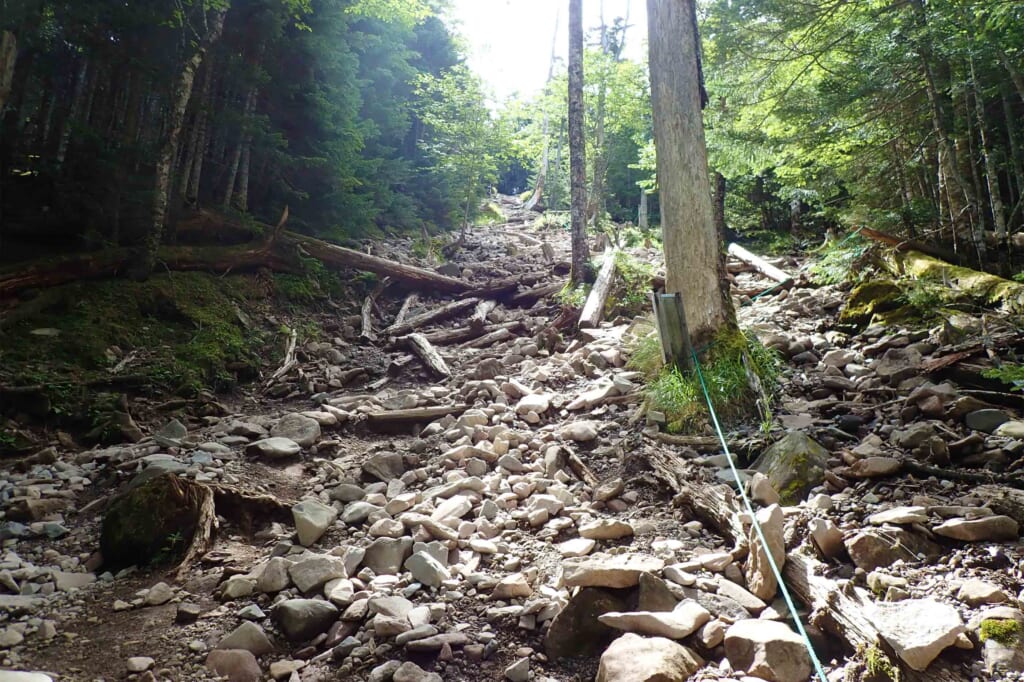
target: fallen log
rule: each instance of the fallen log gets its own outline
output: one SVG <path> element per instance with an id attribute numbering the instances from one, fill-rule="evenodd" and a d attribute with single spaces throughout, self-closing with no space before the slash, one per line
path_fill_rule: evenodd
<path id="1" fill-rule="evenodd" d="M 410 318 L 404 322 L 392 325 L 382 332 L 391 336 L 403 336 L 425 325 L 443 320 L 465 309 L 475 306 L 480 301 L 475 298 L 466 298 L 453 301 Z"/>
<path id="2" fill-rule="evenodd" d="M 478 338 L 462 344 L 459 347 L 466 348 L 485 348 L 510 338 L 514 336 L 508 328 L 499 328 Z"/>
<path id="3" fill-rule="evenodd" d="M 909 276 L 914 278 L 943 283 L 956 302 L 969 303 L 990 307 L 1001 306 L 1010 313 L 1024 313 L 1024 284 L 1002 278 L 995 275 L 948 263 L 926 253 L 917 250 L 894 251 L 882 259 L 885 267 L 898 276 Z"/>
<path id="4" fill-rule="evenodd" d="M 408 315 L 409 311 L 412 307 L 418 301 L 419 297 L 418 293 L 413 292 L 406 297 L 396 317 L 391 326 L 401 325 L 405 320 Z"/>
<path id="5" fill-rule="evenodd" d="M 1004 515 L 1014 519 L 1019 525 L 1024 526 L 1024 491 L 997 485 L 984 485 L 974 488 L 971 492 L 983 501 L 985 505 L 989 507 L 998 514 Z"/>
<path id="6" fill-rule="evenodd" d="M 291 328 L 286 345 L 284 359 L 279 367 L 264 384 L 264 388 L 268 388 L 275 382 L 289 373 L 298 363 L 296 357 L 297 331 Z"/>
<path id="7" fill-rule="evenodd" d="M 826 566 L 816 559 L 798 551 L 789 553 L 783 571 L 787 586 L 798 599 L 812 609 L 810 620 L 815 626 L 837 637 L 853 651 L 880 648 L 899 670 L 902 682 L 960 682 L 971 678 L 970 667 L 957 665 L 940 657 L 934 660 L 925 671 L 916 671 L 904 663 L 879 633 L 869 617 L 873 604 L 868 592 L 847 581 L 843 583 L 824 577 Z"/>
<path id="8" fill-rule="evenodd" d="M 582 310 L 577 326 L 582 329 L 596 327 L 603 317 L 605 305 L 613 283 L 616 271 L 616 250 L 611 250 L 606 255 L 597 277 L 593 285 Z"/>
<path id="9" fill-rule="evenodd" d="M 431 372 L 437 376 L 443 378 L 450 378 L 452 373 L 444 359 L 440 354 L 423 335 L 416 333 L 412 333 L 404 338 L 404 343 L 414 355 L 416 355 Z"/>
<path id="10" fill-rule="evenodd" d="M 446 293 L 463 293 L 471 289 L 471 285 L 464 280 L 447 276 L 425 269 L 389 260 L 336 245 L 314 238 L 287 231 L 281 234 L 277 243 L 300 247 L 307 255 L 337 267 L 348 268 L 374 273 L 383 276 L 388 276 L 403 283 L 426 289 L 431 289 Z"/>
<path id="11" fill-rule="evenodd" d="M 483 327 L 467 327 L 423 333 L 422 336 L 433 345 L 444 346 L 462 343 L 504 329 L 513 332 L 524 325 L 520 319 Z"/>
<path id="12" fill-rule="evenodd" d="M 857 232 L 865 237 L 872 240 L 892 247 L 898 251 L 917 251 L 938 259 L 954 263 L 960 263 L 958 255 L 954 252 L 922 242 L 915 240 L 899 238 L 867 227 L 860 227 Z"/>
<path id="13" fill-rule="evenodd" d="M 368 413 L 366 421 L 370 428 L 376 430 L 388 430 L 400 427 L 407 427 L 419 424 L 425 424 L 449 415 L 460 415 L 469 409 L 470 405 L 460 404 L 385 411 Z"/>
<path id="14" fill-rule="evenodd" d="M 521 307 L 528 307 L 533 305 L 541 299 L 556 294 L 564 288 L 566 283 L 563 281 L 555 281 L 533 287 L 519 292 L 510 297 L 508 301 L 510 305 Z"/>
<path id="15" fill-rule="evenodd" d="M 763 274 L 780 283 L 788 283 L 793 281 L 793 277 L 787 273 L 739 245 L 731 242 L 728 246 L 728 253 L 739 260 L 749 264 Z"/>

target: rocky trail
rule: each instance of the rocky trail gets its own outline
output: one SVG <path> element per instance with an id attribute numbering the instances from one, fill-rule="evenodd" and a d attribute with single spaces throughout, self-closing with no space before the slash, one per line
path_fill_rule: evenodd
<path id="1" fill-rule="evenodd" d="M 768 566 L 768 551 L 779 564 L 830 680 L 1024 680 L 1021 525 L 1024 521 L 1024 399 L 971 371 L 970 363 L 1024 342 L 1009 316 L 979 310 L 956 329 L 872 325 L 858 331 L 838 323 L 849 294 L 840 287 L 812 285 L 801 275 L 787 288 L 739 264 L 733 269 L 739 322 L 785 359 L 771 423 L 738 427 L 726 434 L 770 547 L 763 549 L 732 487 L 733 477 L 715 433 L 674 437 L 644 408 L 643 379 L 627 360 L 651 323 L 623 316 L 584 330 L 555 296 L 564 287 L 565 231 L 537 230 L 534 219 L 506 201 L 507 224 L 471 230 L 440 271 L 490 288 L 444 299 L 382 286 L 368 301 L 348 301 L 327 341 L 290 337 L 287 356 L 252 393 L 227 405 L 228 414 L 154 419 L 137 444 L 72 451 L 59 444 L 8 466 L 0 483 L 0 664 L 0 681 L 133 680 L 571 681 L 710 680 L 801 682 L 812 677 L 812 664 Z M 401 243 L 375 245 L 375 256 L 419 264 Z M 186 559 L 157 569 L 134 566 L 163 554 Z M 655 251 L 633 247 L 634 258 L 653 263 Z M 802 264 L 790 259 L 775 264 L 794 274 Z M 198 537 L 172 530 L 200 528 Z"/>

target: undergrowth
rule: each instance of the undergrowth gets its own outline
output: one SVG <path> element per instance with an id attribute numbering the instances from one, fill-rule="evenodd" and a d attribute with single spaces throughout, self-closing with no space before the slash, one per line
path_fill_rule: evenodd
<path id="1" fill-rule="evenodd" d="M 868 268 L 864 267 L 865 263 L 869 256 L 871 242 L 858 235 L 838 240 L 829 241 L 818 249 L 819 259 L 810 269 L 811 279 L 820 284 L 838 284 L 849 281 L 860 281 L 868 272 Z"/>
<path id="2" fill-rule="evenodd" d="M 606 307 L 606 318 L 611 318 L 615 314 L 619 314 L 633 317 L 643 314 L 650 306 L 648 294 L 651 288 L 651 280 L 655 272 L 654 267 L 631 256 L 623 251 L 618 251 L 615 256 L 615 266 L 619 276 L 610 294 Z"/>
<path id="3" fill-rule="evenodd" d="M 982 376 L 986 378 L 995 379 L 1012 386 L 1011 390 L 1018 391 L 1024 391 L 1024 365 L 1013 363 L 1003 363 L 1002 365 L 986 369 L 982 371 Z"/>
<path id="4" fill-rule="evenodd" d="M 737 423 L 754 414 L 761 396 L 751 387 L 750 374 L 756 375 L 761 385 L 770 395 L 777 382 L 781 362 L 776 352 L 763 346 L 753 334 L 735 331 L 722 333 L 713 343 L 701 365 L 703 379 L 716 414 L 725 423 Z M 706 422 L 708 413 L 700 379 L 695 371 L 684 371 L 674 367 L 664 367 L 661 358 L 660 343 L 655 332 L 639 341 L 631 354 L 630 367 L 643 373 L 648 380 L 647 399 L 649 408 L 665 414 L 667 431 L 677 433 L 694 430 Z M 769 406 L 762 405 L 762 411 L 767 412 Z"/>

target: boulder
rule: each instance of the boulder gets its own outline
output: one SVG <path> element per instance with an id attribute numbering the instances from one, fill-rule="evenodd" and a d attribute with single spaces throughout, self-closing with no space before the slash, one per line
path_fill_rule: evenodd
<path id="1" fill-rule="evenodd" d="M 227 678 L 228 682 L 259 682 L 262 678 L 262 672 L 256 658 L 251 652 L 243 650 L 215 649 L 208 654 L 206 661 L 206 667 L 218 676 Z"/>
<path id="2" fill-rule="evenodd" d="M 976 579 L 968 579 L 961 584 L 957 593 L 957 599 L 973 607 L 989 604 L 1003 603 L 1009 601 L 1009 596 L 999 586 L 987 581 Z"/>
<path id="3" fill-rule="evenodd" d="M 273 651 L 274 647 L 264 631 L 258 624 L 247 621 L 241 624 L 219 642 L 217 646 L 218 649 L 231 649 L 247 651 L 258 657 Z"/>
<path id="4" fill-rule="evenodd" d="M 595 682 L 671 682 L 688 680 L 697 670 L 703 666 L 704 662 L 695 652 L 669 639 L 658 637 L 646 638 L 628 632 L 614 641 L 602 654 Z"/>
<path id="5" fill-rule="evenodd" d="M 845 541 L 845 545 L 854 564 L 865 571 L 869 571 L 892 565 L 896 560 L 915 561 L 923 558 L 934 560 L 941 555 L 942 550 L 937 544 L 913 532 L 900 527 L 890 526 L 880 530 L 865 529 Z"/>
<path id="6" fill-rule="evenodd" d="M 782 622 L 759 619 L 747 619 L 736 622 L 726 630 L 724 642 L 726 655 L 733 669 L 740 670 L 769 682 L 806 682 L 813 670 L 809 654 L 801 637 Z"/>
<path id="7" fill-rule="evenodd" d="M 965 423 L 968 428 L 990 434 L 996 432 L 998 428 L 1012 419 L 1007 413 L 999 409 L 987 408 L 982 408 L 968 413 L 964 418 Z"/>
<path id="8" fill-rule="evenodd" d="M 1015 541 L 1019 536 L 1019 527 L 1016 521 L 1008 516 L 996 515 L 973 519 L 957 518 L 948 520 L 932 529 L 935 534 L 946 537 L 967 542 L 986 541 Z"/>
<path id="9" fill-rule="evenodd" d="M 338 619 L 339 611 L 331 602 L 317 599 L 289 599 L 278 603 L 273 610 L 273 617 L 287 638 L 293 642 L 300 642 L 308 640 L 326 631 Z"/>
<path id="10" fill-rule="evenodd" d="M 885 351 L 881 359 L 875 364 L 874 369 L 877 376 L 893 385 L 897 385 L 902 381 L 918 374 L 922 361 L 922 356 L 919 351 L 910 347 L 905 348 L 891 348 Z"/>
<path id="11" fill-rule="evenodd" d="M 579 528 L 579 535 L 583 538 L 595 540 L 603 540 L 620 539 L 624 537 L 628 537 L 634 535 L 634 528 L 628 523 L 613 519 L 599 519 L 583 523 Z"/>
<path id="12" fill-rule="evenodd" d="M 292 440 L 301 447 L 306 448 L 310 447 L 318 441 L 321 435 L 321 428 L 318 421 L 297 413 L 293 413 L 284 416 L 271 428 L 270 435 L 274 437 L 285 438 Z"/>
<path id="13" fill-rule="evenodd" d="M 610 612 L 599 616 L 598 620 L 602 623 L 618 630 L 642 635 L 681 639 L 690 635 L 711 619 L 711 614 L 694 600 L 681 601 L 671 612 L 634 611 L 630 612 Z"/>
<path id="14" fill-rule="evenodd" d="M 370 456 L 362 463 L 362 471 L 368 476 L 384 482 L 388 482 L 394 479 L 399 478 L 405 473 L 405 466 L 401 455 L 395 452 L 381 451 Z"/>
<path id="15" fill-rule="evenodd" d="M 413 553 L 413 540 L 409 536 L 398 539 L 386 538 L 382 537 L 371 543 L 366 549 L 362 561 L 362 565 L 371 569 L 378 575 L 395 575 L 400 572 L 404 561 Z"/>
<path id="16" fill-rule="evenodd" d="M 564 559 L 562 566 L 562 582 L 567 587 L 595 587 L 628 588 L 638 584 L 640 574 L 647 572 L 656 573 L 664 567 L 664 561 L 653 556 L 641 554 L 622 554 L 616 555 L 597 554 L 584 557 Z"/>
<path id="17" fill-rule="evenodd" d="M 811 489 L 823 483 L 828 459 L 828 451 L 804 433 L 799 431 L 792 431 L 765 450 L 754 463 L 752 468 L 768 477 L 770 484 L 778 493 L 783 504 L 790 505 L 797 504 L 804 499 Z"/>
<path id="18" fill-rule="evenodd" d="M 443 581 L 449 579 L 450 575 L 447 568 L 438 560 L 426 552 L 416 552 L 405 561 L 404 566 L 412 575 L 413 579 L 426 586 L 435 588 L 439 587 Z"/>
<path id="19" fill-rule="evenodd" d="M 914 670 L 923 671 L 947 647 L 953 644 L 966 630 L 957 610 L 951 606 L 931 599 L 909 599 L 896 602 L 881 602 L 874 604 L 867 614 L 870 621 L 903 661 Z"/>
<path id="20" fill-rule="evenodd" d="M 307 547 L 315 543 L 336 520 L 338 513 L 335 508 L 324 504 L 316 500 L 302 500 L 291 508 L 298 538 L 300 544 Z"/>
<path id="21" fill-rule="evenodd" d="M 769 552 L 781 573 L 785 563 L 784 517 L 781 507 L 775 503 L 768 507 L 757 511 L 756 518 L 768 546 L 767 551 L 755 528 L 751 527 L 748 538 L 750 550 L 746 571 L 747 586 L 750 592 L 761 600 L 772 600 L 778 590 L 778 583 L 769 563 Z"/>
<path id="22" fill-rule="evenodd" d="M 621 592 L 597 588 L 583 588 L 577 594 L 570 598 L 568 603 L 555 617 L 544 638 L 545 653 L 552 660 L 571 657 L 596 655 L 615 635 L 616 631 L 598 620 L 604 613 L 629 610 L 630 605 L 626 595 Z"/>
<path id="23" fill-rule="evenodd" d="M 279 437 L 272 437 L 250 443 L 246 448 L 246 454 L 250 456 L 273 460 L 288 458 L 299 454 L 302 448 L 299 444 L 289 438 Z"/>

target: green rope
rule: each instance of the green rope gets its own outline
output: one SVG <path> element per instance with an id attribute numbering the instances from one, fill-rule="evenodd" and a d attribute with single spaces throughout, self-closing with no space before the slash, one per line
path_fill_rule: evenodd
<path id="1" fill-rule="evenodd" d="M 741 481 L 732 454 L 729 449 L 714 408 L 701 368 L 696 352 L 693 352 L 693 358 L 697 376 L 707 403 L 712 421 L 721 443 L 739 492 L 749 514 L 754 528 L 763 547 L 770 566 L 793 618 L 794 622 L 808 652 L 821 682 L 829 682 L 826 674 L 803 625 L 800 620 L 793 600 L 770 550 L 769 545 Z"/>

